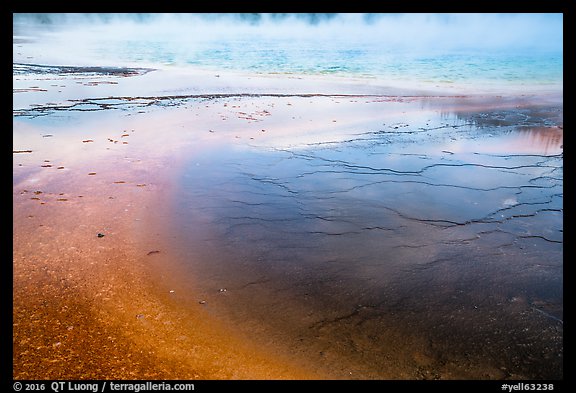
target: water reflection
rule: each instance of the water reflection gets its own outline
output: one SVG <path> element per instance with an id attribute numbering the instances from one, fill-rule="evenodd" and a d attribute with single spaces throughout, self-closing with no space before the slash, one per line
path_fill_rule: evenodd
<path id="1" fill-rule="evenodd" d="M 426 128 L 410 123 L 400 132 L 371 130 L 336 144 L 291 148 L 222 146 L 195 156 L 182 176 L 182 189 L 177 198 L 177 226 L 193 258 L 211 262 L 191 266 L 202 281 L 207 294 L 219 287 L 227 287 L 230 297 L 211 299 L 215 311 L 244 325 L 313 358 L 330 354 L 337 368 L 345 358 L 364 377 L 473 377 L 502 377 L 501 367 L 528 378 L 557 378 L 562 375 L 561 358 L 562 278 L 563 221 L 562 216 L 562 128 L 511 126 L 467 121 L 483 118 L 477 114 L 458 115 L 428 114 Z M 502 353 L 499 348 L 510 347 L 520 342 L 532 349 Z"/>
<path id="2" fill-rule="evenodd" d="M 446 150 L 453 152 L 460 152 L 508 155 L 519 154 L 531 154 L 548 156 L 562 154 L 563 150 L 563 129 L 555 127 L 516 127 L 499 133 L 495 135 L 490 135 L 490 143 L 473 139 L 452 141 L 446 145 Z"/>
<path id="3" fill-rule="evenodd" d="M 524 147 L 526 151 L 531 151 L 537 154 L 542 154 L 549 155 L 561 153 L 563 148 L 563 129 L 558 127 L 554 128 L 543 128 L 539 127 L 533 128 L 529 127 L 517 128 L 518 145 Z M 520 146 L 518 150 L 523 150 Z"/>

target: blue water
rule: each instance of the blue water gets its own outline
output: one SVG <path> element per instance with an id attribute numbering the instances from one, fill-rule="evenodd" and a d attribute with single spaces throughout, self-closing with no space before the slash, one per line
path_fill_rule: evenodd
<path id="1" fill-rule="evenodd" d="M 99 65 L 121 64 L 127 66 L 142 65 L 158 67 L 181 66 L 223 71 L 253 72 L 262 74 L 325 75 L 444 86 L 456 85 L 561 88 L 563 80 L 562 15 L 554 14 L 499 15 L 495 14 L 463 15 L 410 14 L 406 15 L 348 15 L 283 17 L 263 16 L 258 18 L 229 15 L 209 18 L 205 15 L 165 15 L 161 16 L 109 18 L 104 21 L 96 18 L 83 23 L 74 23 L 56 18 L 46 41 L 54 40 L 54 50 L 45 50 L 71 65 L 76 61 L 91 59 Z"/>
<path id="2" fill-rule="evenodd" d="M 255 41 L 249 38 L 242 40 L 211 42 L 201 49 L 184 53 L 169 49 L 170 43 L 138 41 L 121 42 L 102 50 L 102 54 L 111 49 L 115 53 L 120 53 L 122 59 L 131 63 L 143 62 L 148 63 L 179 64 L 195 65 L 204 68 L 238 71 L 249 71 L 267 74 L 279 73 L 284 74 L 327 74 L 345 77 L 349 76 L 394 79 L 392 80 L 413 79 L 423 82 L 458 83 L 467 83 L 481 80 L 496 83 L 508 83 L 561 84 L 563 77 L 563 62 L 561 53 L 534 53 L 454 51 L 421 55 L 383 48 L 376 45 L 324 45 L 312 41 L 298 45 L 288 42 L 281 42 L 270 40 Z"/>

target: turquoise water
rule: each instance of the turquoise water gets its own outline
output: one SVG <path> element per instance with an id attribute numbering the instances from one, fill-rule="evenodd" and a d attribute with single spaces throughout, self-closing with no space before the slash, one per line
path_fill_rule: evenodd
<path id="1" fill-rule="evenodd" d="M 255 40 L 247 37 L 243 39 L 205 43 L 203 48 L 183 53 L 170 48 L 170 43 L 160 42 L 135 41 L 112 43 L 101 50 L 102 54 L 110 50 L 121 55 L 122 60 L 132 63 L 156 63 L 200 66 L 204 68 L 264 73 L 299 74 L 326 74 L 345 77 L 351 76 L 400 80 L 407 79 L 423 82 L 452 83 L 468 83 L 476 81 L 519 84 L 525 83 L 549 85 L 561 84 L 563 77 L 563 62 L 561 53 L 533 53 L 456 51 L 432 53 L 421 55 L 399 50 L 389 50 L 373 44 L 359 46 L 354 43 L 323 44 L 311 41 L 297 44 L 273 40 Z"/>
<path id="2" fill-rule="evenodd" d="M 49 31 L 42 36 L 43 53 L 47 53 L 51 62 L 65 62 L 67 66 L 80 64 L 167 67 L 195 67 L 218 71 L 235 71 L 265 74 L 324 75 L 361 78 L 447 87 L 451 85 L 561 88 L 563 80 L 562 15 L 554 14 L 499 15 L 495 14 L 463 15 L 424 14 L 363 16 L 353 14 L 312 17 L 297 16 L 274 17 L 265 15 L 258 18 L 229 15 L 210 18 L 205 15 L 169 15 L 132 18 L 128 15 L 118 19 L 110 17 L 104 21 L 97 18 L 84 23 L 74 23 L 56 18 Z M 16 17 L 15 34 L 29 35 L 30 19 Z M 42 34 L 42 29 L 36 29 L 34 34 Z M 16 46 L 14 59 L 19 58 Z"/>

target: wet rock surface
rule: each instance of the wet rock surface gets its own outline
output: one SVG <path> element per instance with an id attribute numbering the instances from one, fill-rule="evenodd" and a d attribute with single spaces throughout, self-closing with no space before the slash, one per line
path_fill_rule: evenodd
<path id="1" fill-rule="evenodd" d="M 82 153 L 82 178 L 104 179 L 117 192 L 155 191 L 148 175 L 131 179 L 108 174 L 96 162 L 107 154 L 116 154 L 111 166 L 140 165 L 155 154 L 155 173 L 175 172 L 176 184 L 157 209 L 169 223 L 158 236 L 172 240 L 171 247 L 139 250 L 149 266 L 182 282 L 193 281 L 193 286 L 170 290 L 170 303 L 203 311 L 271 351 L 288 355 L 306 367 L 334 379 L 559 379 L 563 378 L 563 106 L 544 97 L 395 96 L 372 94 L 367 95 L 215 93 L 123 96 L 112 85 L 133 71 L 14 65 L 15 79 L 33 76 L 39 81 L 18 80 L 14 117 L 22 133 L 15 138 L 14 182 L 32 189 L 40 170 L 48 187 L 58 183 L 50 172 L 75 171 L 70 152 L 51 159 L 48 143 L 60 143 L 70 132 L 70 144 Z M 49 207 L 55 197 L 62 207 L 81 205 L 48 188 L 30 199 L 26 190 L 16 192 L 40 207 Z M 43 98 L 41 88 L 53 95 L 76 84 L 88 89 L 111 88 L 114 94 Z M 121 237 L 99 224 L 89 235 L 102 246 L 115 240 L 121 250 Z M 23 321 L 31 308 L 22 288 L 16 291 L 15 321 Z M 65 343 L 50 325 L 35 337 L 51 337 L 45 348 L 59 349 Z M 16 357 L 20 372 L 42 357 L 22 351 Z M 143 363 L 118 376 L 177 375 L 145 373 L 155 366 Z M 128 312 L 128 322 L 148 323 L 148 313 L 139 309 Z M 31 221 L 37 214 L 25 205 L 17 212 Z M 38 256 L 22 256 L 20 265 L 32 268 Z M 76 191 L 72 184 L 66 197 L 89 195 L 88 190 Z M 26 341 L 29 330 L 20 327 L 15 338 Z M 117 195 L 102 194 L 98 201 L 116 202 Z M 91 318 L 94 310 L 83 309 L 78 318 Z M 118 212 L 131 212 L 131 202 L 118 208 Z M 23 124 L 38 125 L 38 130 L 27 131 Z M 65 365 L 53 376 L 66 377 Z M 60 128 L 78 126 L 78 130 L 62 132 Z M 60 288 L 44 300 L 59 297 Z M 177 262 L 167 260 L 169 255 L 179 255 Z M 228 369 L 219 375 L 237 375 Z M 174 327 L 178 336 L 189 334 Z M 127 136 L 131 143 L 116 143 Z M 113 121 L 102 124 L 104 114 Z M 117 359 L 132 349 L 121 350 Z"/>
<path id="2" fill-rule="evenodd" d="M 226 285 L 228 297 L 209 299 L 215 312 L 278 343 L 288 341 L 294 352 L 308 355 L 344 374 L 352 367 L 354 378 L 463 379 L 562 379 L 563 300 L 562 296 L 563 190 L 562 120 L 556 109 L 535 107 L 506 111 L 438 112 L 427 107 L 418 115 L 382 116 L 380 129 L 350 128 L 346 138 L 332 141 L 330 135 L 310 143 L 279 146 L 274 143 L 250 143 L 248 148 L 209 151 L 193 158 L 181 177 L 182 188 L 177 197 L 177 225 L 183 239 L 194 246 L 189 255 L 198 255 L 198 243 L 205 250 L 200 259 L 207 262 L 190 268 L 205 280 L 206 292 Z M 405 104 L 407 112 L 418 99 Z"/>

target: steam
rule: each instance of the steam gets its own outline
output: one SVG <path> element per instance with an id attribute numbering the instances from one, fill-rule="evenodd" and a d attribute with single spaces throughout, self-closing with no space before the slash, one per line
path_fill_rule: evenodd
<path id="1" fill-rule="evenodd" d="M 24 22 L 65 29 L 83 30 L 90 26 L 101 28 L 101 32 L 111 37 L 132 38 L 140 35 L 167 37 L 180 40 L 201 40 L 205 38 L 231 38 L 239 34 L 261 34 L 274 37 L 320 39 L 376 40 L 388 45 L 445 48 L 455 49 L 464 47 L 483 48 L 503 48 L 510 47 L 558 50 L 562 46 L 563 14 L 14 14 L 15 22 Z"/>
<path id="2" fill-rule="evenodd" d="M 126 42 L 147 40 L 157 49 L 171 52 L 176 60 L 185 52 L 207 47 L 212 43 L 232 43 L 240 38 L 266 42 L 272 41 L 295 45 L 325 41 L 337 46 L 340 41 L 348 46 L 377 45 L 383 49 L 411 53 L 470 51 L 545 51 L 562 53 L 563 43 L 563 14 L 557 14 L 14 14 L 15 33 L 26 35 L 27 29 L 34 27 L 36 32 L 45 31 L 49 38 L 65 32 L 66 41 L 64 49 L 75 56 L 94 56 L 89 50 L 95 40 L 112 43 L 122 41 Z"/>

